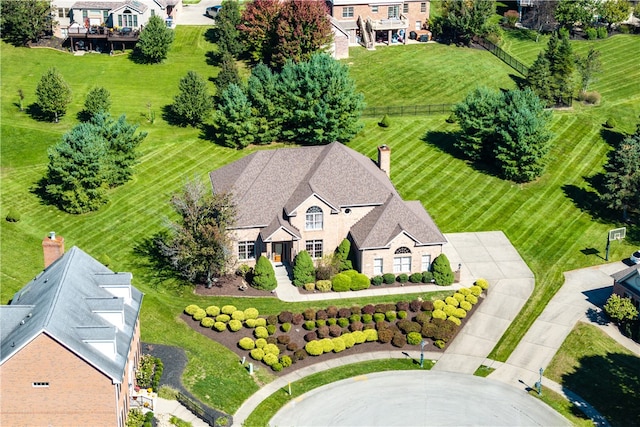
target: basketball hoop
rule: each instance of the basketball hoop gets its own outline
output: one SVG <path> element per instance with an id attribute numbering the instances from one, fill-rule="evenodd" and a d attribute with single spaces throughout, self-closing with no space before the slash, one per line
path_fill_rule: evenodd
<path id="1" fill-rule="evenodd" d="M 626 235 L 626 227 L 620 227 L 622 228 L 618 228 L 610 230 L 609 229 L 606 249 L 606 253 L 605 260 L 608 261 L 609 259 L 609 253 L 610 243 L 611 241 L 620 240 L 624 239 Z"/>

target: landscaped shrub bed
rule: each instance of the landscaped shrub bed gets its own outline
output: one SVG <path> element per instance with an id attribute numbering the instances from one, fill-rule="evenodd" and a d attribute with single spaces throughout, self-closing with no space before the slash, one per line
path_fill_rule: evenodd
<path id="1" fill-rule="evenodd" d="M 481 292 L 489 286 L 486 280 L 480 279 L 471 287 L 461 289 L 442 300 L 426 301 L 418 300 L 360 306 L 342 307 L 330 306 L 317 310 L 310 308 L 298 313 L 283 311 L 277 315 L 261 316 L 256 308 L 250 307 L 244 309 L 231 306 L 202 308 L 196 305 L 185 307 L 185 315 L 192 318 L 191 325 L 204 333 L 214 339 L 218 340 L 249 361 L 260 362 L 275 372 L 284 371 L 302 360 L 346 352 L 356 346 L 355 352 L 419 346 L 423 340 L 432 345 L 431 350 L 442 349 L 452 340 L 468 315 L 483 296 Z"/>

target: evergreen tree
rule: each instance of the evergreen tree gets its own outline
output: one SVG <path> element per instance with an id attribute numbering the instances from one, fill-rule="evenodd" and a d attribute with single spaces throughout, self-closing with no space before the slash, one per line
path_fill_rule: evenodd
<path id="1" fill-rule="evenodd" d="M 261 255 L 257 260 L 252 281 L 252 286 L 257 289 L 270 291 L 275 289 L 277 286 L 277 282 L 275 277 L 275 273 L 272 265 L 270 261 L 265 257 Z"/>
<path id="2" fill-rule="evenodd" d="M 69 86 L 55 68 L 50 68 L 42 77 L 37 86 L 36 91 L 37 102 L 40 109 L 45 115 L 53 118 L 57 124 L 60 116 L 66 113 L 67 106 L 71 101 L 71 90 Z"/>
<path id="3" fill-rule="evenodd" d="M 110 92 L 105 87 L 93 87 L 87 94 L 84 105 L 84 110 L 89 120 L 98 114 L 108 114 L 111 106 Z"/>
<path id="4" fill-rule="evenodd" d="M 436 284 L 442 286 L 446 286 L 451 285 L 454 281 L 454 275 L 450 265 L 450 263 L 446 255 L 443 253 L 435 258 L 432 265 L 433 275 Z"/>
<path id="5" fill-rule="evenodd" d="M 349 240 L 344 238 L 336 249 L 335 256 L 339 261 L 339 265 L 340 271 L 350 270 L 353 268 L 352 263 L 349 259 L 351 244 Z"/>
<path id="6" fill-rule="evenodd" d="M 135 50 L 136 57 L 140 62 L 149 63 L 158 63 L 166 59 L 168 52 L 174 38 L 174 34 L 172 30 L 168 28 L 163 20 L 157 15 L 150 18 L 140 35 Z"/>
<path id="7" fill-rule="evenodd" d="M 2 38 L 6 41 L 17 46 L 27 45 L 29 42 L 37 42 L 44 34 L 51 31 L 54 23 L 52 19 L 52 5 L 50 1 L 46 0 L 0 0 L 0 33 Z"/>
<path id="8" fill-rule="evenodd" d="M 175 97 L 171 109 L 181 123 L 188 124 L 195 127 L 203 122 L 209 115 L 213 108 L 213 100 L 207 91 L 206 82 L 195 71 L 189 71 L 181 80 L 179 84 L 180 93 Z"/>
<path id="9" fill-rule="evenodd" d="M 231 83 L 240 85 L 241 83 L 237 65 L 232 55 L 228 51 L 223 53 L 219 72 L 215 79 L 216 91 L 218 98 Z"/>
<path id="10" fill-rule="evenodd" d="M 278 76 L 272 73 L 271 69 L 262 63 L 252 68 L 252 72 L 247 85 L 247 97 L 252 107 L 253 115 L 255 119 L 255 133 L 254 135 L 256 144 L 268 144 L 276 140 L 280 134 L 282 119 L 278 105 L 281 103 L 281 94 L 278 87 Z"/>
<path id="11" fill-rule="evenodd" d="M 303 250 L 304 251 L 299 252 L 294 259 L 293 274 L 293 282 L 296 287 L 301 287 L 308 283 L 315 283 L 315 267 L 312 259 L 307 251 Z"/>
<path id="12" fill-rule="evenodd" d="M 355 91 L 355 82 L 348 76 L 348 67 L 325 54 L 315 54 L 310 61 L 297 64 L 289 61 L 280 74 L 278 84 L 280 90 L 282 102 L 279 107 L 283 120 L 281 138 L 285 141 L 313 145 L 326 144 L 334 141 L 349 142 L 363 126 L 358 122 L 364 105 L 363 96 Z"/>
<path id="13" fill-rule="evenodd" d="M 575 63 L 575 58 L 570 44 L 567 32 L 562 32 L 559 46 L 557 52 L 557 61 L 551 62 L 550 66 L 551 72 L 556 82 L 554 86 L 557 89 L 554 95 L 556 102 L 560 105 L 570 106 L 575 93 L 576 84 L 574 79 Z"/>
<path id="14" fill-rule="evenodd" d="M 48 150 L 49 162 L 47 173 L 44 179 L 44 187 L 48 200 L 66 212 L 78 214 L 96 210 L 108 200 L 106 194 L 107 187 L 105 166 L 106 147 L 101 137 L 94 131 L 92 123 L 81 123 L 63 136 L 62 141 Z"/>
<path id="15" fill-rule="evenodd" d="M 537 58 L 529 69 L 526 78 L 528 87 L 535 92 L 540 99 L 544 101 L 547 106 L 553 103 L 553 97 L 552 93 L 553 79 L 551 73 L 549 60 L 544 52 L 540 52 Z"/>
<path id="16" fill-rule="evenodd" d="M 527 78 L 527 85 L 549 106 L 555 105 L 570 106 L 576 89 L 576 83 L 574 78 L 575 64 L 575 58 L 569 40 L 567 31 L 561 31 L 560 36 L 555 32 L 551 35 L 545 52 L 540 54 L 530 69 Z"/>
<path id="17" fill-rule="evenodd" d="M 461 130 L 459 137 L 455 143 L 456 148 L 464 152 L 466 156 L 473 160 L 482 160 L 489 161 L 493 148 L 493 144 L 492 140 L 495 133 L 495 119 L 501 102 L 501 98 L 500 94 L 485 87 L 479 87 L 466 96 L 464 101 L 455 105 L 453 111 L 458 119 Z"/>
<path id="18" fill-rule="evenodd" d="M 220 97 L 217 108 L 214 114 L 213 124 L 217 141 L 222 145 L 233 148 L 241 149 L 254 142 L 254 119 L 252 115 L 252 107 L 243 90 L 237 84 L 230 84 Z"/>
<path id="19" fill-rule="evenodd" d="M 237 27 L 241 22 L 240 10 L 238 1 L 234 0 L 223 0 L 222 7 L 216 17 L 216 30 L 218 38 L 217 44 L 222 53 L 230 53 L 235 59 L 242 51 L 242 44 L 240 38 L 240 32 Z"/>
<path id="20" fill-rule="evenodd" d="M 628 219 L 628 210 L 640 210 L 640 123 L 639 123 L 634 134 L 629 136 L 622 141 L 619 146 L 609 153 L 609 159 L 605 167 L 606 174 L 605 179 L 605 185 L 607 192 L 601 196 L 611 209 L 622 209 L 624 221 Z"/>

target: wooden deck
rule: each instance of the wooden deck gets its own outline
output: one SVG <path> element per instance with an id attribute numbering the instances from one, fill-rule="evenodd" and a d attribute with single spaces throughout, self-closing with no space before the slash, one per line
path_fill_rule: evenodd
<path id="1" fill-rule="evenodd" d="M 124 50 L 128 44 L 135 44 L 139 39 L 140 31 L 135 29 L 127 28 L 123 28 L 117 31 L 107 28 L 100 27 L 88 29 L 83 27 L 81 28 L 69 28 L 67 33 L 69 38 L 72 51 L 81 50 L 93 50 L 99 46 L 105 46 L 112 51 L 115 49 L 120 49 Z"/>

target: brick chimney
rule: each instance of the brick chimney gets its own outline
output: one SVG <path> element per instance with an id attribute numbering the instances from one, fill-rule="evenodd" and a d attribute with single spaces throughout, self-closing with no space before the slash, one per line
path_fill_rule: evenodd
<path id="1" fill-rule="evenodd" d="M 385 172 L 388 177 L 390 177 L 390 158 L 391 154 L 390 149 L 387 145 L 382 145 L 378 147 L 378 166 L 381 170 Z"/>
<path id="2" fill-rule="evenodd" d="M 45 269 L 64 254 L 64 238 L 60 236 L 56 236 L 55 232 L 51 231 L 48 236 L 43 239 L 42 244 L 44 255 L 44 263 Z"/>

